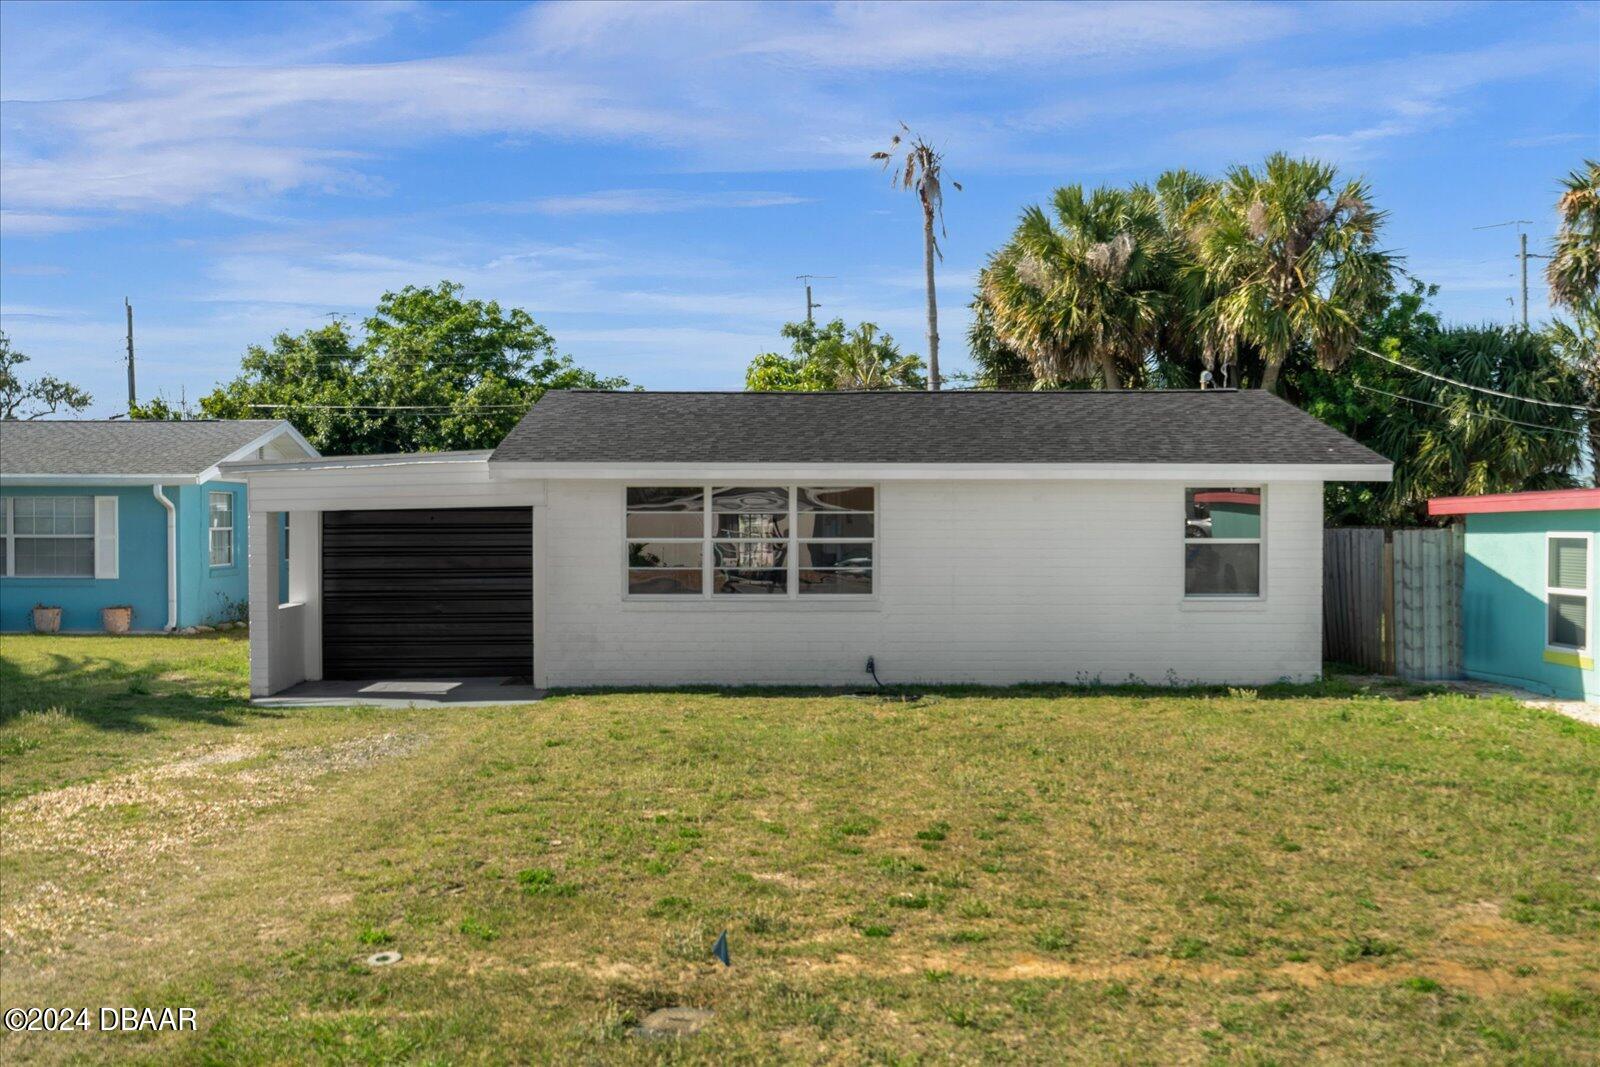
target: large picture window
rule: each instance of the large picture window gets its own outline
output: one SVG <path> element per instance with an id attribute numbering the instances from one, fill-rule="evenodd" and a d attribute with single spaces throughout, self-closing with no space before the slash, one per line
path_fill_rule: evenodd
<path id="1" fill-rule="evenodd" d="M 874 592 L 875 490 L 870 487 L 755 486 L 630 487 L 626 491 L 626 591 L 632 596 L 698 596 L 717 599 L 739 597 L 790 598 L 828 596 L 869 596 Z"/>
<path id="2" fill-rule="evenodd" d="M 1547 646 L 1564 651 L 1588 652 L 1588 632 L 1590 589 L 1590 539 L 1586 536 L 1553 533 L 1547 540 Z"/>
<path id="3" fill-rule="evenodd" d="M 5 574 L 18 577 L 95 577 L 95 506 L 93 496 L 19 496 L 0 501 L 5 529 L 3 555 L 7 561 Z"/>
<path id="4" fill-rule="evenodd" d="M 1185 596 L 1259 598 L 1261 590 L 1262 517 L 1263 494 L 1260 487 L 1219 487 L 1186 489 L 1184 543 L 1185 575 Z"/>
<path id="5" fill-rule="evenodd" d="M 227 491 L 213 491 L 208 494 L 209 502 L 209 558 L 211 567 L 230 567 L 234 561 L 234 495 Z"/>

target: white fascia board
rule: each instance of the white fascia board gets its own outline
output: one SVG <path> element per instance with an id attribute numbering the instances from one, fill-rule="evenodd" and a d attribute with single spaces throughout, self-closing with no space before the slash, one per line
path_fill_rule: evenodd
<path id="1" fill-rule="evenodd" d="M 12 474 L 0 475 L 0 486 L 137 486 L 157 484 L 194 484 L 199 480 L 194 473 L 181 474 Z"/>
<path id="2" fill-rule="evenodd" d="M 245 460 L 255 452 L 281 437 L 289 437 L 303 452 L 307 457 L 316 458 L 321 454 L 288 422 L 283 422 L 228 455 L 199 474 L 195 481 L 202 483 L 217 479 L 224 473 L 223 468 L 228 465 Z"/>
<path id="3" fill-rule="evenodd" d="M 657 481 L 733 481 L 751 479 L 830 482 L 848 481 L 1089 480 L 1205 482 L 1209 484 L 1240 484 L 1262 482 L 1391 482 L 1393 464 L 1093 464 L 921 464 L 899 463 L 863 464 L 718 464 L 690 465 L 678 463 L 541 463 L 502 461 L 489 464 L 491 479 L 588 479 Z"/>

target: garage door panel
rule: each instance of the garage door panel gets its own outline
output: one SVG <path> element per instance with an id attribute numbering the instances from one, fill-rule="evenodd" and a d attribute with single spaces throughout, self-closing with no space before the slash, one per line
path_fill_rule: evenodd
<path id="1" fill-rule="evenodd" d="M 331 679 L 527 675 L 531 668 L 532 644 L 531 511 L 527 508 L 326 512 L 323 517 L 323 620 L 324 676 Z"/>

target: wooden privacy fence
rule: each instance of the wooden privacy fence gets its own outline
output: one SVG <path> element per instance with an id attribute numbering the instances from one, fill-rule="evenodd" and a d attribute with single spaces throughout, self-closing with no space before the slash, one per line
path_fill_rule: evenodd
<path id="1" fill-rule="evenodd" d="M 1358 528 L 1325 530 L 1324 548 L 1324 657 L 1370 670 L 1420 680 L 1460 677 L 1461 670 L 1461 593 L 1465 538 L 1459 526 L 1440 529 L 1393 530 Z"/>

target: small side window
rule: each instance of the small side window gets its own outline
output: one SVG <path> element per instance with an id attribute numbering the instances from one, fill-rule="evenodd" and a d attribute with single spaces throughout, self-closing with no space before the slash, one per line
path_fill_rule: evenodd
<path id="1" fill-rule="evenodd" d="M 1547 543 L 1547 645 L 1552 648 L 1570 651 L 1587 651 L 1589 647 L 1588 637 L 1590 588 L 1590 540 L 1586 537 L 1551 535 Z"/>
<path id="2" fill-rule="evenodd" d="M 1213 487 L 1186 489 L 1184 543 L 1185 565 L 1185 597 L 1259 597 L 1261 588 L 1262 518 L 1262 491 L 1260 487 Z"/>
<path id="3" fill-rule="evenodd" d="M 213 491 L 208 494 L 209 549 L 210 565 L 214 567 L 232 566 L 234 560 L 234 495 L 229 491 Z"/>

